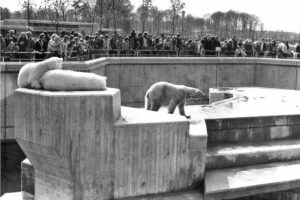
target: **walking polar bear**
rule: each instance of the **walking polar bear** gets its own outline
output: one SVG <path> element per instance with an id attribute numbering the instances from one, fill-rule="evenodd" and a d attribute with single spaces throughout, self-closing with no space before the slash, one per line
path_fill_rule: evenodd
<path id="1" fill-rule="evenodd" d="M 17 83 L 20 88 L 43 89 L 47 90 L 62 91 L 88 90 L 106 90 L 106 77 L 98 75 L 91 73 L 79 72 L 68 70 L 62 70 L 62 64 L 63 58 L 53 57 L 40 62 L 32 63 L 25 64 L 21 69 L 19 73 Z"/>
<path id="2" fill-rule="evenodd" d="M 189 119 L 190 117 L 185 114 L 184 106 L 185 104 L 186 99 L 191 98 L 195 98 L 204 97 L 205 95 L 202 91 L 196 88 L 186 86 L 182 85 L 176 85 L 171 83 L 165 82 L 157 82 L 150 87 L 146 93 L 145 98 L 145 107 L 147 110 L 158 111 L 161 106 L 168 106 L 168 113 L 172 115 L 175 110 L 176 106 L 178 106 L 180 115 L 184 116 Z"/>

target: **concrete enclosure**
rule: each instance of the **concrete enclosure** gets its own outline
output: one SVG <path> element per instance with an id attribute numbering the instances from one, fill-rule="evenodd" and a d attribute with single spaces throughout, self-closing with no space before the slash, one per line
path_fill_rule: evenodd
<path id="1" fill-rule="evenodd" d="M 299 72 L 300 61 L 296 60 L 264 59 L 262 58 L 103 58 L 84 62 L 64 62 L 63 67 L 67 69 L 97 73 L 108 77 L 108 86 L 120 89 L 121 95 L 122 105 L 129 105 L 135 103 L 142 103 L 144 100 L 144 95 L 147 89 L 154 83 L 158 81 L 166 81 L 200 88 L 207 94 L 210 87 L 231 87 L 250 86 L 267 87 L 289 89 L 294 89 L 298 90 L 300 87 L 300 81 L 298 77 Z M 14 92 L 17 87 L 17 78 L 19 70 L 25 63 L 10 63 L 0 62 L 0 75 L 1 125 L 1 142 L 4 144 L 1 148 L 7 149 L 1 152 L 8 152 L 10 146 L 18 146 L 15 142 L 15 127 L 14 118 L 16 97 Z M 17 161 L 11 161 L 12 156 L 8 157 L 1 155 L 2 165 L 7 168 L 11 169 L 11 164 Z M 10 174 L 20 174 L 20 162 L 24 159 L 24 155 L 20 152 L 18 156 L 18 167 Z M 19 183 L 8 184 L 6 181 L 12 177 L 6 177 L 2 180 L 2 186 L 17 185 L 16 191 L 20 191 Z M 5 187 L 1 192 L 9 191 Z M 14 180 L 19 181 L 19 178 L 13 177 Z M 3 177 L 9 173 L 2 173 Z M 8 147 L 7 141 L 10 142 Z"/>

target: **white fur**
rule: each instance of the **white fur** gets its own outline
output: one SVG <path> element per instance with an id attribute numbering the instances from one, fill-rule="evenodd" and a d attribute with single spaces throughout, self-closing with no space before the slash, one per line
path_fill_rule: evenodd
<path id="1" fill-rule="evenodd" d="M 69 70 L 64 70 L 59 69 L 55 70 L 52 70 L 47 72 L 43 75 L 41 79 L 41 83 L 44 89 L 48 90 L 63 91 L 89 90 L 105 90 L 106 88 L 106 80 L 107 78 L 103 76 L 97 75 L 93 73 L 78 72 Z"/>
<path id="2" fill-rule="evenodd" d="M 56 57 L 52 57 L 50 58 L 45 60 L 41 62 L 31 63 L 25 64 L 21 69 L 18 75 L 18 78 L 17 83 L 20 88 L 26 88 L 41 89 L 42 87 L 40 83 L 40 80 L 44 73 L 50 70 L 56 69 L 60 69 L 62 67 L 62 63 L 63 59 L 61 58 Z"/>

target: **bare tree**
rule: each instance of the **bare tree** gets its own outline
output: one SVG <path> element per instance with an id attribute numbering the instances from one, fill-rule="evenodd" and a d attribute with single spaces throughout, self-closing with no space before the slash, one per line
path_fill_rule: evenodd
<path id="1" fill-rule="evenodd" d="M 249 23 L 248 33 L 249 35 L 247 36 L 253 40 L 255 39 L 255 33 L 260 21 L 258 17 L 254 15 L 251 15 L 249 18 Z"/>
<path id="2" fill-rule="evenodd" d="M 182 11 L 184 9 L 185 3 L 184 3 L 179 0 L 170 0 L 170 4 L 171 4 L 170 8 L 170 12 L 172 23 L 172 32 L 174 35 L 176 28 L 176 27 L 179 17 L 179 15 Z"/>
<path id="3" fill-rule="evenodd" d="M 97 16 L 97 4 L 96 0 L 82 0 L 82 3 L 78 11 L 79 11 L 80 15 L 81 14 L 84 21 L 93 24 L 95 23 Z M 94 25 L 92 25 L 91 28 L 91 34 L 93 34 Z"/>
<path id="4" fill-rule="evenodd" d="M 145 26 L 146 22 L 147 21 L 152 9 L 152 0 L 143 0 L 142 5 L 137 9 L 138 13 L 140 13 L 140 17 L 142 25 L 142 32 L 146 31 L 145 30 Z"/>
<path id="5" fill-rule="evenodd" d="M 71 0 L 45 0 L 44 3 L 44 9 L 47 14 L 48 18 L 56 25 L 56 32 L 58 32 L 58 26 L 60 21 L 66 21 L 67 19 L 67 13 L 70 9 L 71 4 Z"/>
<path id="6" fill-rule="evenodd" d="M 0 15 L 1 15 L 0 19 L 2 20 L 11 18 L 11 14 L 12 15 L 9 9 L 8 8 L 4 8 L 0 7 Z"/>
<path id="7" fill-rule="evenodd" d="M 34 15 L 34 10 L 37 5 L 38 4 L 35 4 L 33 0 L 25 0 L 27 1 L 23 1 L 21 5 L 21 9 L 22 9 L 24 14 L 24 18 L 28 19 L 27 20 L 27 29 L 30 30 L 30 20 L 33 19 Z"/>

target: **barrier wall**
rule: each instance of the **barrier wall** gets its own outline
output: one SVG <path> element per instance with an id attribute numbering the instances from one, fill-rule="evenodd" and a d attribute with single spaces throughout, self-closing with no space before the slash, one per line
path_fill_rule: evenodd
<path id="1" fill-rule="evenodd" d="M 122 105 L 129 105 L 132 103 L 142 103 L 144 100 L 144 96 L 148 88 L 154 83 L 160 81 L 166 81 L 178 84 L 182 84 L 202 89 L 207 94 L 210 87 L 233 87 L 252 86 L 276 88 L 291 89 L 300 89 L 300 80 L 297 75 L 300 74 L 300 61 L 296 60 L 290 60 L 255 58 L 102 58 L 84 62 L 64 62 L 63 67 L 71 70 L 91 72 L 107 76 L 107 82 L 109 87 L 118 88 L 121 90 L 121 95 Z M 19 70 L 25 63 L 8 63 L 0 62 L 0 72 L 1 89 L 0 93 L 1 103 L 1 139 L 14 139 L 14 125 L 13 121 L 14 107 L 14 91 L 17 87 L 16 81 Z"/>

